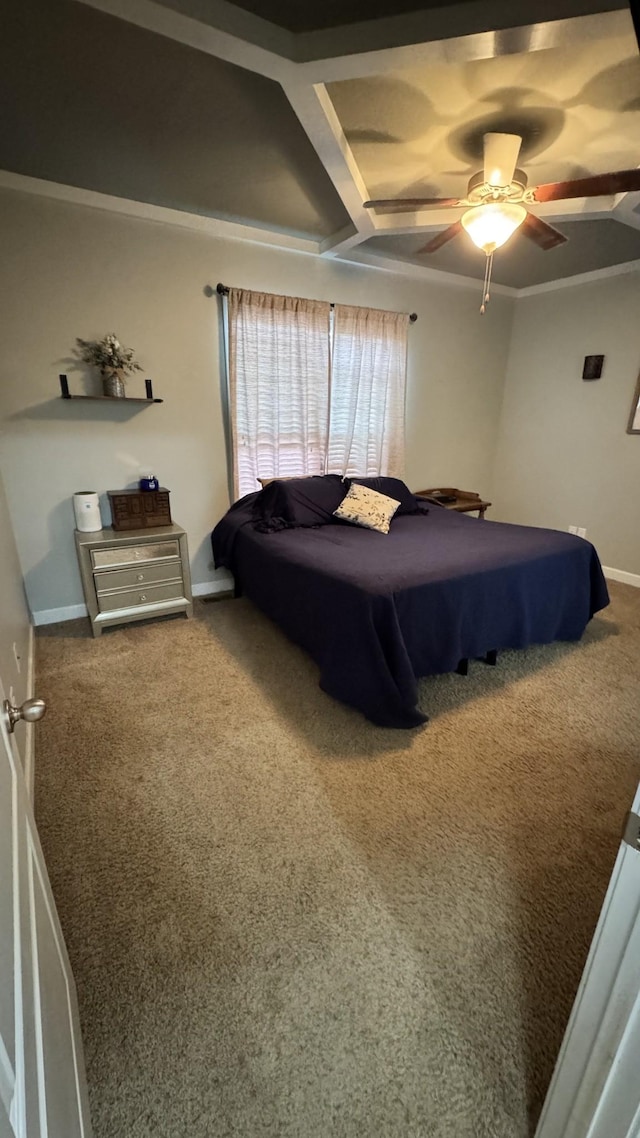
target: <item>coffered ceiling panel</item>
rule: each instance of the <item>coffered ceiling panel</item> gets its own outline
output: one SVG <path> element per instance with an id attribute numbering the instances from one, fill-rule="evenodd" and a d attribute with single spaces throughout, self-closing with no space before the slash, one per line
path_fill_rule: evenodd
<path id="1" fill-rule="evenodd" d="M 0 169 L 194 213 L 244 220 L 277 231 L 322 238 L 345 225 L 349 217 L 279 83 L 70 0 L 25 0 L 14 4 L 4 2 L 0 44 Z"/>
<path id="2" fill-rule="evenodd" d="M 518 288 L 524 288 L 640 259 L 640 232 L 610 219 L 602 220 L 563 221 L 555 224 L 569 239 L 567 243 L 549 251 L 543 251 L 517 232 L 494 256 L 493 279 L 495 283 Z M 418 255 L 417 250 L 425 244 L 425 235 L 410 235 L 372 238 L 358 248 L 424 266 L 483 280 L 486 256 L 463 234 L 432 255 Z"/>
<path id="3" fill-rule="evenodd" d="M 466 62 L 454 62 L 330 84 L 328 91 L 371 197 L 433 196 L 464 196 L 470 175 L 482 167 L 482 137 L 488 130 L 519 134 L 524 139 L 518 165 L 524 167 L 531 185 L 637 166 L 640 162 L 640 58 L 632 30 L 628 34 L 563 47 Z"/>

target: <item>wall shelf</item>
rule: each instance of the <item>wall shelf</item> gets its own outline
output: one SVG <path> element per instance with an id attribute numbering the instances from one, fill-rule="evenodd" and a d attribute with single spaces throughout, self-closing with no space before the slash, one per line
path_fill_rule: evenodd
<path id="1" fill-rule="evenodd" d="M 101 401 L 120 404 L 125 403 L 149 404 L 156 403 L 163 403 L 163 399 L 154 397 L 150 398 L 98 396 L 92 396 L 68 394 L 60 397 L 69 400 Z"/>
<path id="2" fill-rule="evenodd" d="M 61 398 L 65 400 L 71 400 L 100 401 L 119 404 L 128 403 L 133 403 L 141 405 L 156 404 L 164 403 L 162 398 L 153 397 L 152 382 L 150 379 L 145 380 L 146 397 L 119 397 L 100 395 L 77 395 L 69 392 L 67 376 L 60 373 L 59 377 L 61 390 Z"/>

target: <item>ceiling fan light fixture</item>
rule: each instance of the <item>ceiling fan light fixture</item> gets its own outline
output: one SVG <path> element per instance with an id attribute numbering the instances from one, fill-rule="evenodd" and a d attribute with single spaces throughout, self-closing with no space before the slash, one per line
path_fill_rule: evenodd
<path id="1" fill-rule="evenodd" d="M 477 247 L 489 255 L 504 244 L 524 221 L 527 215 L 527 209 L 519 203 L 499 202 L 491 202 L 470 208 L 461 217 L 461 224 Z"/>

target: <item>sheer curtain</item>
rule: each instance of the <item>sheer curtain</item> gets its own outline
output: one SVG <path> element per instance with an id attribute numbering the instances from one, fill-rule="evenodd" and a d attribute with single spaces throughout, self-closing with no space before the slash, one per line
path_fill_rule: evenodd
<path id="1" fill-rule="evenodd" d="M 326 468 L 329 384 L 330 303 L 236 289 L 230 289 L 228 297 L 229 361 L 229 393 L 232 442 L 234 495 L 238 497 L 260 488 L 257 478 L 323 474 Z"/>
<path id="2" fill-rule="evenodd" d="M 327 471 L 356 476 L 381 474 L 401 477 L 403 473 L 406 366 L 409 317 L 405 314 L 336 304 L 334 311 L 332 351 Z"/>

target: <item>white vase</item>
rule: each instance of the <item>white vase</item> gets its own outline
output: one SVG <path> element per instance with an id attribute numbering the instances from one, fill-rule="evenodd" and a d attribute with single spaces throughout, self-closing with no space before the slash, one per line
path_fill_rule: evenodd
<path id="1" fill-rule="evenodd" d="M 73 504 L 77 531 L 83 532 L 95 532 L 103 529 L 99 505 L 99 498 L 97 493 L 92 491 L 82 491 L 73 494 Z"/>

